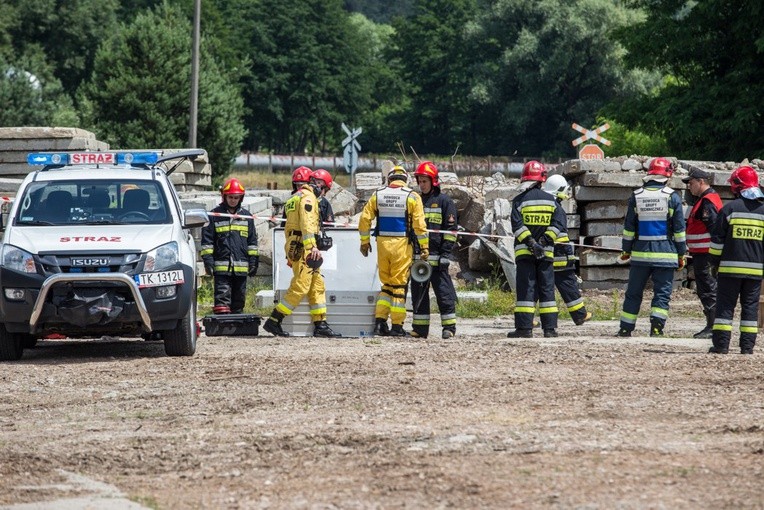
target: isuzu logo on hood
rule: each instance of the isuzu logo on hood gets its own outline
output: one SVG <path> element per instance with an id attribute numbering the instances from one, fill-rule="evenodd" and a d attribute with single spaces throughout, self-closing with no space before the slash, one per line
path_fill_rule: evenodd
<path id="1" fill-rule="evenodd" d="M 71 258 L 71 266 L 105 266 L 109 265 L 109 257 L 102 257 L 100 258 Z"/>
<path id="2" fill-rule="evenodd" d="M 102 236 L 98 237 L 94 236 L 66 236 L 60 238 L 60 242 L 64 243 L 65 242 L 122 242 L 122 238 L 119 236 Z"/>

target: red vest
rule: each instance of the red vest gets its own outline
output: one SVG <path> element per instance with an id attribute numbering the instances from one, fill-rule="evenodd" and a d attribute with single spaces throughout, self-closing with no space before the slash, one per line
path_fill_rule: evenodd
<path id="1" fill-rule="evenodd" d="M 722 206 L 722 202 L 718 193 L 715 192 L 704 195 L 697 200 L 691 211 L 687 222 L 686 237 L 687 248 L 690 253 L 708 253 L 711 239 L 708 231 L 704 223 L 700 219 L 696 219 L 696 214 L 700 208 L 704 200 L 709 200 L 715 207 L 718 212 Z"/>

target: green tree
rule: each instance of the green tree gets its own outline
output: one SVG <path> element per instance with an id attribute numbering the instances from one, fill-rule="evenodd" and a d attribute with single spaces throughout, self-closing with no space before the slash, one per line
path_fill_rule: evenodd
<path id="1" fill-rule="evenodd" d="M 627 84 L 632 78 L 624 73 L 622 46 L 610 38 L 614 28 L 631 25 L 637 13 L 608 0 L 509 0 L 487 1 L 483 0 L 476 23 L 468 28 L 471 52 L 480 63 L 475 68 L 476 79 L 471 94 L 482 106 L 477 139 L 484 143 L 477 151 L 529 155 L 573 155 L 570 141 L 575 133 L 570 129 L 573 122 L 585 125 L 592 124 L 598 112 L 608 101 L 625 93 Z"/>
<path id="2" fill-rule="evenodd" d="M 277 151 L 337 150 L 341 134 L 339 127 L 342 121 L 353 123 L 362 116 L 369 103 L 371 82 L 366 73 L 367 50 L 354 25 L 348 22 L 348 13 L 342 9 L 342 0 L 298 0 L 291 2 L 268 0 L 246 3 L 235 17 L 230 17 L 230 22 L 238 24 L 242 20 L 249 33 L 242 35 L 247 48 L 246 58 L 250 68 L 243 80 L 243 93 L 248 112 L 245 123 L 250 132 L 244 147 L 251 149 L 265 148 Z"/>
<path id="3" fill-rule="evenodd" d="M 647 14 L 639 24 L 619 32 L 619 36 L 629 50 L 627 62 L 631 67 L 658 70 L 668 75 L 663 82 L 642 95 L 641 101 L 609 108 L 629 127 L 653 133 L 666 139 L 672 154 L 683 158 L 739 161 L 747 157 L 758 157 L 764 150 L 764 123 L 762 119 L 761 98 L 764 94 L 764 82 L 761 78 L 764 59 L 764 34 L 751 28 L 752 20 L 761 19 L 764 14 L 764 3 L 751 1 L 719 0 L 694 1 L 674 0 L 649 1 L 639 0 L 635 2 Z"/>
<path id="4" fill-rule="evenodd" d="M 117 18 L 118 0 L 11 0 L 16 9 L 16 19 L 11 32 L 14 46 L 18 54 L 24 53 L 28 47 L 37 46 L 42 48 L 48 61 L 54 64 L 54 73 L 70 96 L 74 95 L 81 83 L 88 79 L 92 70 L 94 56 L 102 40 L 117 28 Z"/>
<path id="5" fill-rule="evenodd" d="M 471 73 L 472 61 L 477 55 L 470 53 L 464 43 L 464 26 L 477 15 L 475 0 L 418 0 L 415 5 L 414 15 L 408 18 L 397 18 L 394 23 L 397 56 L 401 64 L 404 82 L 410 87 L 411 106 L 401 119 L 400 126 L 407 143 L 414 146 L 420 153 L 452 153 L 461 144 L 469 153 L 476 149 L 473 136 L 474 106 L 470 94 L 473 81 Z"/>
<path id="6" fill-rule="evenodd" d="M 187 144 L 189 117 L 191 28 L 189 22 L 176 7 L 165 3 L 155 9 L 137 15 L 133 22 L 117 31 L 104 43 L 96 54 L 93 78 L 83 89 L 81 102 L 87 114 L 87 120 L 100 136 L 117 148 L 168 147 L 183 147 Z M 241 120 L 242 101 L 238 90 L 202 44 L 199 99 L 198 145 L 208 151 L 215 175 L 224 175 L 229 170 L 233 159 L 238 153 L 244 131 Z"/>
<path id="7" fill-rule="evenodd" d="M 46 125 L 77 126 L 79 121 L 69 96 L 64 92 L 60 82 L 54 77 L 52 67 L 47 64 L 40 48 L 28 48 L 25 54 L 17 58 L 13 57 L 7 58 L 0 54 L 0 104 L 6 105 L 0 109 L 0 126 L 42 126 Z"/>

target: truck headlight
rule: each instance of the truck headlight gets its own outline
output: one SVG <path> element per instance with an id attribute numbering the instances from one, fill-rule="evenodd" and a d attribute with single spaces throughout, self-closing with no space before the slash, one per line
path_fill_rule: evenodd
<path id="1" fill-rule="evenodd" d="M 31 273 L 33 274 L 37 272 L 32 254 L 15 246 L 6 244 L 2 246 L 2 253 L 0 257 L 3 266 L 9 269 L 25 273 Z"/>
<path id="2" fill-rule="evenodd" d="M 177 264 L 179 257 L 179 251 L 177 242 L 171 242 L 158 247 L 148 252 L 144 270 L 149 271 L 160 271 Z"/>

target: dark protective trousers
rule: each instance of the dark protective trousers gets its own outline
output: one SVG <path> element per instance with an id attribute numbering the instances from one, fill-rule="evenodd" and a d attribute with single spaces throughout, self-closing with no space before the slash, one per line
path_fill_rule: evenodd
<path id="1" fill-rule="evenodd" d="M 629 331 L 634 330 L 643 298 L 643 293 L 649 278 L 652 278 L 653 288 L 653 296 L 650 317 L 651 323 L 656 322 L 663 327 L 668 317 L 669 304 L 672 291 L 673 278 L 675 269 L 668 267 L 655 267 L 636 265 L 631 264 L 629 274 L 629 278 L 621 315 L 620 328 Z"/>
<path id="2" fill-rule="evenodd" d="M 515 328 L 519 330 L 531 330 L 533 326 L 533 320 L 537 301 L 539 308 L 539 315 L 543 329 L 557 329 L 558 311 L 555 299 L 555 279 L 552 260 L 537 260 L 532 257 L 521 257 L 516 260 L 516 291 L 517 301 L 514 314 L 515 320 Z"/>
<path id="3" fill-rule="evenodd" d="M 430 320 L 430 308 L 429 291 L 431 284 L 440 312 L 442 329 L 456 332 L 456 292 L 447 268 L 443 272 L 439 266 L 433 266 L 430 280 L 423 283 L 411 282 L 411 291 L 413 311 L 412 330 L 423 337 L 428 336 Z"/>
<path id="4" fill-rule="evenodd" d="M 214 300 L 215 306 L 228 306 L 232 313 L 242 313 L 245 304 L 246 292 L 247 276 L 214 275 Z"/>
<path id="5" fill-rule="evenodd" d="M 711 256 L 707 253 L 692 253 L 692 261 L 694 270 L 696 287 L 697 294 L 702 304 L 705 317 L 713 317 L 716 306 L 717 294 L 717 280 L 713 263 L 711 261 Z"/>
<path id="6" fill-rule="evenodd" d="M 555 285 L 573 321 L 577 323 L 583 321 L 587 312 L 585 307 L 584 300 L 581 294 L 574 269 L 562 271 L 554 271 Z"/>
<path id="7" fill-rule="evenodd" d="M 713 344 L 718 350 L 728 349 L 730 344 L 733 318 L 739 295 L 741 310 L 740 333 L 740 351 L 752 351 L 755 346 L 758 328 L 758 318 L 759 298 L 761 286 L 761 280 L 755 279 L 728 277 L 720 275 L 718 279 L 718 291 L 712 337 Z"/>

